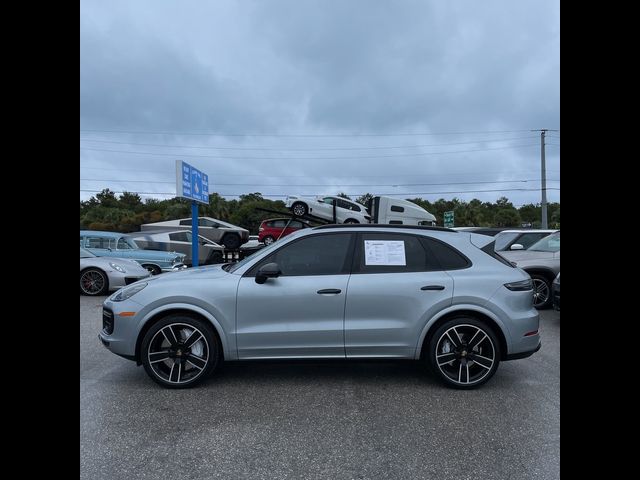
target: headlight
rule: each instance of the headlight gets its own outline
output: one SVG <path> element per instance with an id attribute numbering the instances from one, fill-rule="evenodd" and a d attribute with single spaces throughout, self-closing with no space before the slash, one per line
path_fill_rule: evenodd
<path id="1" fill-rule="evenodd" d="M 115 263 L 110 262 L 109 265 L 115 270 L 122 273 L 126 273 L 126 270 L 121 266 Z"/>
<path id="2" fill-rule="evenodd" d="M 131 297 L 146 287 L 148 283 L 144 282 L 142 283 L 136 283 L 130 287 L 121 289 L 116 292 L 110 299 L 115 302 L 123 301 Z"/>
<path id="3" fill-rule="evenodd" d="M 533 290 L 533 281 L 530 279 L 529 279 L 521 281 L 508 283 L 504 284 L 505 287 L 510 290 L 515 291 L 524 291 Z"/>

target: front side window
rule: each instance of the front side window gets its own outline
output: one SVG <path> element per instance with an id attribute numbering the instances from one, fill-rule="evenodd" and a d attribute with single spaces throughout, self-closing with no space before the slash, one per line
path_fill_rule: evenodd
<path id="1" fill-rule="evenodd" d="M 277 263 L 282 272 L 282 276 L 299 276 L 334 275 L 348 273 L 350 268 L 349 255 L 352 234 L 342 233 L 338 234 L 325 234 L 306 237 L 286 245 L 254 266 L 246 275 L 254 276 L 260 267 L 268 263 Z"/>
<path id="2" fill-rule="evenodd" d="M 511 233 L 499 233 L 495 238 L 495 250 L 500 251 L 504 250 L 510 243 L 518 237 L 519 233 L 513 232 Z"/>
<path id="3" fill-rule="evenodd" d="M 214 222 L 211 220 L 204 218 L 200 218 L 198 222 L 199 226 L 210 227 L 216 228 L 220 226 L 218 223 Z"/>

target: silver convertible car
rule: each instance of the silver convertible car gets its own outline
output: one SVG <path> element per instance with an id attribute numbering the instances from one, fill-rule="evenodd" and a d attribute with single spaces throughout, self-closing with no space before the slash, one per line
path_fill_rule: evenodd
<path id="1" fill-rule="evenodd" d="M 85 249 L 80 248 L 80 293 L 86 295 L 94 296 L 107 294 L 109 291 L 113 291 L 142 279 L 149 277 L 151 273 L 137 262 L 129 259 L 108 257 L 98 257 Z"/>
<path id="2" fill-rule="evenodd" d="M 492 377 L 501 361 L 528 357 L 540 348 L 539 317 L 534 305 L 531 277 L 495 253 L 492 237 L 433 227 L 368 225 L 330 225 L 300 230 L 234 264 L 202 267 L 139 281 L 117 292 L 103 303 L 103 328 L 98 337 L 110 351 L 141 364 L 154 381 L 168 388 L 190 387 L 200 382 L 224 360 L 316 358 L 406 358 L 425 362 L 446 385 L 464 389 L 477 387 Z"/>

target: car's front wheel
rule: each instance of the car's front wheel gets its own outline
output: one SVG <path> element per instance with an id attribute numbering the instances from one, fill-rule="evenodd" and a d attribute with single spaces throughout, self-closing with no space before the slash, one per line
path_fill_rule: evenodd
<path id="1" fill-rule="evenodd" d="M 472 317 L 458 317 L 449 320 L 440 326 L 430 339 L 427 353 L 429 363 L 433 372 L 447 385 L 460 389 L 469 389 L 474 388 L 488 381 L 494 374 L 498 367 L 500 359 L 500 347 L 495 334 L 486 324 Z"/>
<path id="2" fill-rule="evenodd" d="M 148 330 L 143 339 L 140 352 L 141 360 L 148 375 L 157 383 L 168 388 L 186 388 L 194 386 L 202 381 L 215 369 L 218 364 L 220 349 L 216 336 L 211 327 L 204 321 L 198 318 L 183 314 L 174 314 L 166 317 L 154 325 Z"/>
<path id="3" fill-rule="evenodd" d="M 80 272 L 80 292 L 83 294 L 92 296 L 105 295 L 108 291 L 109 285 L 108 278 L 104 271 L 97 268 L 89 268 Z"/>
<path id="4" fill-rule="evenodd" d="M 533 304 L 536 309 L 543 309 L 549 307 L 552 301 L 551 290 L 551 281 L 541 275 L 537 274 L 530 274 L 532 281 L 533 281 L 534 291 L 533 298 L 534 296 Z"/>

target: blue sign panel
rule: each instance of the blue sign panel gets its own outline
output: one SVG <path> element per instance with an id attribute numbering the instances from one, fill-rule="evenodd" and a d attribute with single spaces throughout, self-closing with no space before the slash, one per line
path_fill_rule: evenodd
<path id="1" fill-rule="evenodd" d="M 177 185 L 176 183 L 177 196 L 208 204 L 209 202 L 209 192 L 208 175 L 202 172 L 188 164 L 182 161 L 176 161 Z"/>

